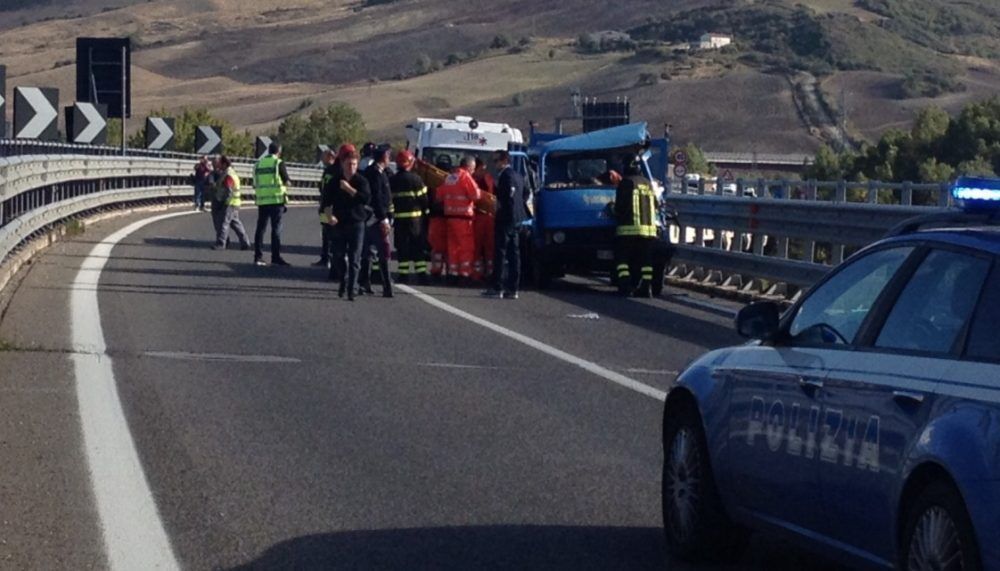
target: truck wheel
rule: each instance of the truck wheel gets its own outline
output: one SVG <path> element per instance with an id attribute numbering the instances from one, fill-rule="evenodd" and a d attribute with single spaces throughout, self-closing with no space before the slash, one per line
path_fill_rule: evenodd
<path id="1" fill-rule="evenodd" d="M 724 512 L 714 480 L 704 434 L 698 414 L 691 405 L 682 404 L 667 412 L 664 427 L 664 463 L 662 479 L 662 505 L 666 542 L 670 553 L 682 559 L 691 561 L 702 560 L 736 559 L 742 554 L 746 541 L 746 531 L 732 524 Z"/>
<path id="2" fill-rule="evenodd" d="M 939 569 L 943 571 L 965 571 L 982 569 L 972 525 L 959 493 L 950 485 L 939 481 L 929 484 L 916 498 L 907 509 L 897 568 L 903 571 L 918 571 L 926 569 Z"/>
<path id="3" fill-rule="evenodd" d="M 653 280 L 651 286 L 651 291 L 654 297 L 658 297 L 662 294 L 664 287 L 666 270 L 664 265 L 658 264 L 653 266 Z"/>

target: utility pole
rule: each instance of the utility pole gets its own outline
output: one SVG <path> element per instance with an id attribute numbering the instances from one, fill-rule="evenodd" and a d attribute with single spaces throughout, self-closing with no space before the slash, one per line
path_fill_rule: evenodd
<path id="1" fill-rule="evenodd" d="M 127 61 L 127 49 L 123 44 L 122 49 L 122 80 L 121 103 L 121 152 L 124 157 L 127 153 L 126 127 L 127 103 L 127 80 L 128 70 L 126 69 Z"/>

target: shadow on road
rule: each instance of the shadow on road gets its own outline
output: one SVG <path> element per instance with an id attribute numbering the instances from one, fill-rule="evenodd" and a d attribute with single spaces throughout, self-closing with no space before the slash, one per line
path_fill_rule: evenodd
<path id="1" fill-rule="evenodd" d="M 539 526 L 479 526 L 360 531 L 304 536 L 275 545 L 252 562 L 236 567 L 231 571 L 246 571 L 280 569 L 311 570 L 372 569 L 394 571 L 426 569 L 445 570 L 545 570 L 550 571 L 592 569 L 662 570 L 666 568 L 662 532 L 659 528 Z"/>
<path id="2" fill-rule="evenodd" d="M 201 239 L 201 240 L 182 238 L 162 237 L 151 237 L 143 239 L 143 245 L 188 249 L 204 249 L 211 246 L 214 242 L 211 240 Z M 319 257 L 320 251 L 320 246 L 311 246 L 283 243 L 281 247 L 282 254 L 295 255 L 305 255 Z M 270 246 L 268 242 L 264 248 L 265 256 L 270 257 Z M 230 249 L 236 244 L 235 238 L 230 237 Z M 248 229 L 251 233 L 250 237 L 252 240 L 252 229 Z M 266 239 L 269 239 L 269 232 Z"/>

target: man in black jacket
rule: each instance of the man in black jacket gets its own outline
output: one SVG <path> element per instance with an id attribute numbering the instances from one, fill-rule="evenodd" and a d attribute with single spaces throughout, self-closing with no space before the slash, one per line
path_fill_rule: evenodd
<path id="1" fill-rule="evenodd" d="M 329 223 L 333 225 L 333 256 L 330 274 L 331 279 L 340 278 L 339 296 L 343 297 L 346 293 L 349 300 L 353 302 L 356 293 L 361 252 L 364 241 L 365 222 L 368 216 L 367 206 L 371 198 L 368 182 L 358 171 L 359 154 L 355 152 L 346 155 L 340 160 L 341 174 L 339 180 L 330 180 L 323 190 L 322 197 L 324 211 L 330 215 Z"/>
<path id="2" fill-rule="evenodd" d="M 425 249 L 426 240 L 425 229 L 430 206 L 427 187 L 422 179 L 411 170 L 415 163 L 415 157 L 407 149 L 398 153 L 396 158 L 397 172 L 390 180 L 394 210 L 394 239 L 399 265 L 398 270 L 400 282 L 407 283 L 414 274 L 420 279 L 427 278 L 428 260 Z"/>
<path id="3" fill-rule="evenodd" d="M 385 147 L 375 149 L 372 164 L 365 169 L 364 176 L 368 181 L 371 192 L 370 206 L 372 211 L 365 233 L 360 280 L 361 291 L 368 294 L 373 294 L 371 287 L 372 251 L 377 252 L 377 267 L 381 280 L 383 297 L 389 298 L 393 297 L 393 292 L 390 271 L 391 248 L 390 239 L 393 206 L 390 181 L 387 170 L 390 162 L 391 149 Z"/>
<path id="4" fill-rule="evenodd" d="M 499 172 L 496 185 L 495 246 L 494 272 L 492 277 L 493 287 L 483 293 L 488 297 L 511 299 L 517 299 L 520 277 L 519 225 L 528 218 L 529 212 L 530 190 L 526 185 L 523 176 L 511 167 L 509 152 L 499 151 L 494 154 L 494 162 Z"/>

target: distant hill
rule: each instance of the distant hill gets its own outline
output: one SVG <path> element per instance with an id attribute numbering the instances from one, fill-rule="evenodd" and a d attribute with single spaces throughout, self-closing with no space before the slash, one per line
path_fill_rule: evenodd
<path id="1" fill-rule="evenodd" d="M 532 119 L 550 127 L 554 117 L 568 115 L 571 91 L 606 99 L 630 97 L 637 115 L 656 126 L 672 122 L 676 138 L 718 151 L 810 152 L 826 141 L 840 141 L 839 125 L 846 113 L 847 143 L 873 137 L 886 128 L 907 126 L 919 108 L 933 103 L 952 110 L 1000 89 L 1000 8 L 994 0 L 736 0 L 619 0 L 610 11 L 604 0 L 562 0 L 558 2 L 471 0 L 459 4 L 442 0 L 287 0 L 279 5 L 270 0 L 3 0 L 0 21 L 0 64 L 8 65 L 11 85 L 58 85 L 65 101 L 73 93 L 73 39 L 79 35 L 131 35 L 135 45 L 137 113 L 160 107 L 200 106 L 256 132 L 271 133 L 284 117 L 333 100 L 347 101 L 362 111 L 370 128 L 380 137 L 400 139 L 404 123 L 415 116 L 468 114 L 525 125 Z M 735 44 L 719 51 L 686 51 L 687 44 L 706 32 L 731 34 Z"/>

